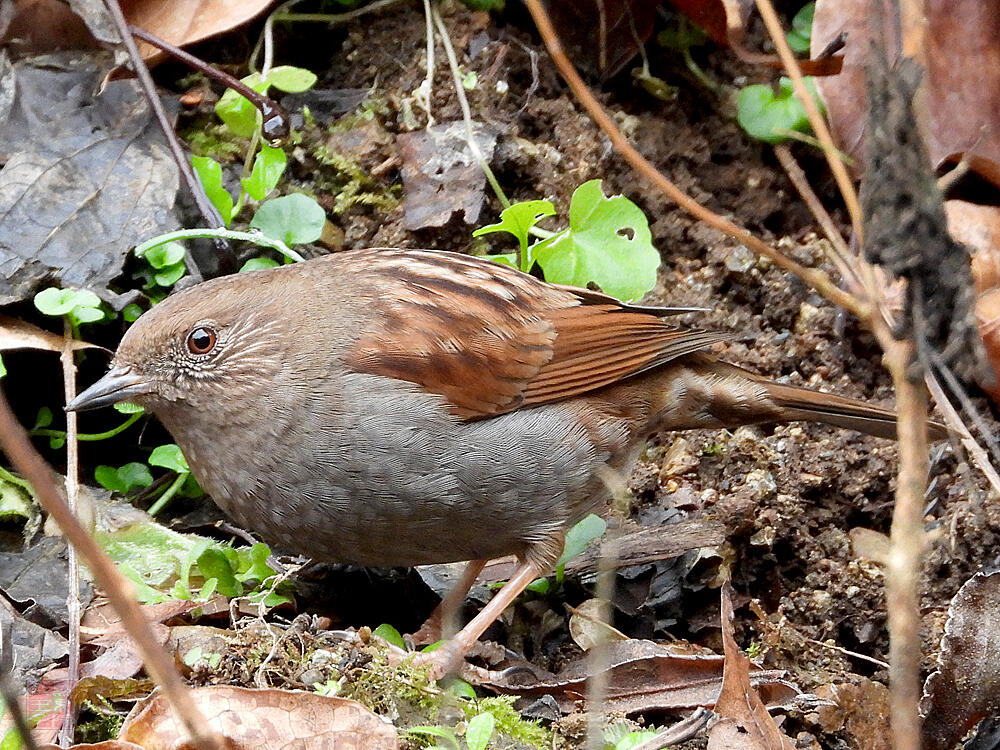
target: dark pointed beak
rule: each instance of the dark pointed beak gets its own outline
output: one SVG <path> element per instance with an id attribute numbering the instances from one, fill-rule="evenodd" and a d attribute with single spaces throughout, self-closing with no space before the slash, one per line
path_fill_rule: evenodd
<path id="1" fill-rule="evenodd" d="M 150 387 L 147 381 L 142 377 L 132 372 L 131 368 L 125 367 L 114 367 L 99 380 L 79 394 L 65 407 L 65 411 L 84 411 L 107 406 L 124 401 L 132 401 L 138 396 L 149 393 Z"/>

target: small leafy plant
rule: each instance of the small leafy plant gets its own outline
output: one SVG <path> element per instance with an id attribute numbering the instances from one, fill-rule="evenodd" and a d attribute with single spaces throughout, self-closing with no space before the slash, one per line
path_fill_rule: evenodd
<path id="1" fill-rule="evenodd" d="M 34 306 L 43 314 L 55 317 L 64 317 L 70 323 L 74 338 L 79 338 L 79 329 L 82 324 L 102 321 L 114 315 L 106 311 L 100 298 L 91 291 L 79 289 L 68 289 L 48 288 L 36 294 L 34 298 Z"/>
<path id="2" fill-rule="evenodd" d="M 811 129 L 809 124 L 804 105 L 795 95 L 791 80 L 786 77 L 781 77 L 776 91 L 772 86 L 763 84 L 751 85 L 740 90 L 737 101 L 737 119 L 742 128 L 752 137 L 773 144 L 781 143 L 798 133 L 809 133 Z M 824 109 L 812 77 L 805 77 L 806 86 L 820 110 Z"/>
<path id="3" fill-rule="evenodd" d="M 792 19 L 792 28 L 786 36 L 790 48 L 795 52 L 801 54 L 808 53 L 810 48 L 811 34 L 815 9 L 815 2 L 810 2 L 801 8 Z"/>
<path id="4" fill-rule="evenodd" d="M 550 282 L 586 287 L 595 283 L 602 291 L 624 300 L 636 300 L 654 287 L 660 260 L 659 253 L 652 244 L 648 221 L 640 208 L 623 196 L 605 197 L 599 180 L 591 180 L 578 187 L 571 199 L 568 227 L 532 242 L 530 237 L 540 220 L 555 214 L 554 204 L 543 199 L 515 204 L 501 212 L 501 222 L 477 229 L 472 235 L 477 237 L 496 232 L 506 232 L 515 236 L 520 244 L 518 252 L 485 256 L 494 261 L 511 265 L 528 273 L 537 262 Z"/>

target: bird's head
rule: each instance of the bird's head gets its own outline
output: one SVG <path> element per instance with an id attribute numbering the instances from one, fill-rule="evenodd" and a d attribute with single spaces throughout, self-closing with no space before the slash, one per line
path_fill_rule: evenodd
<path id="1" fill-rule="evenodd" d="M 256 279 L 240 276 L 225 277 L 201 284 L 171 296 L 140 317 L 127 332 L 115 353 L 110 370 L 99 380 L 81 393 L 66 406 L 69 411 L 83 411 L 122 402 L 132 402 L 156 411 L 174 406 L 215 409 L 226 396 L 238 398 L 252 395 L 256 389 L 266 387 L 275 370 L 281 366 L 283 337 L 279 329 L 282 317 L 275 314 L 275 285 L 269 283 L 265 273 Z"/>

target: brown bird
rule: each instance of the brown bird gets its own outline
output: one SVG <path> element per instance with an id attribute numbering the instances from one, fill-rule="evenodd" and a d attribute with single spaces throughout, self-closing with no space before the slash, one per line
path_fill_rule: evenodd
<path id="1" fill-rule="evenodd" d="M 171 296 L 136 321 L 121 342 L 108 373 L 66 406 L 79 411 L 127 400 L 143 405 L 158 417 L 180 445 L 197 480 L 231 518 L 278 546 L 315 558 L 373 566 L 401 566 L 471 560 L 463 581 L 448 601 L 460 602 L 486 560 L 514 553 L 522 563 L 509 584 L 451 641 L 445 660 L 466 652 L 527 583 L 548 571 L 561 552 L 566 530 L 605 500 L 604 467 L 625 471 L 647 436 L 655 431 L 813 420 L 894 438 L 895 414 L 886 408 L 769 381 L 703 352 L 728 334 L 674 327 L 663 320 L 678 309 L 633 306 L 593 291 L 550 284 L 501 265 L 459 254 L 418 250 L 370 249 L 344 252 L 292 265 L 212 280 Z"/>

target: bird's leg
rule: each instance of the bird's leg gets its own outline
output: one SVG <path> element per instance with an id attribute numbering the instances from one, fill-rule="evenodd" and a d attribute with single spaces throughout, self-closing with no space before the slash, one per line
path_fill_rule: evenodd
<path id="1" fill-rule="evenodd" d="M 415 645 L 423 645 L 435 642 L 456 632 L 456 617 L 460 607 L 486 564 L 486 559 L 470 560 L 466 565 L 459 579 L 418 630 L 411 637 Z"/>
<path id="2" fill-rule="evenodd" d="M 453 637 L 436 650 L 418 655 L 416 664 L 431 664 L 430 676 L 434 679 L 438 679 L 456 670 L 465 654 L 469 652 L 481 636 L 489 627 L 529 584 L 544 572 L 543 568 L 531 561 L 524 561 L 519 566 L 514 575 L 480 612 L 463 628 Z"/>

